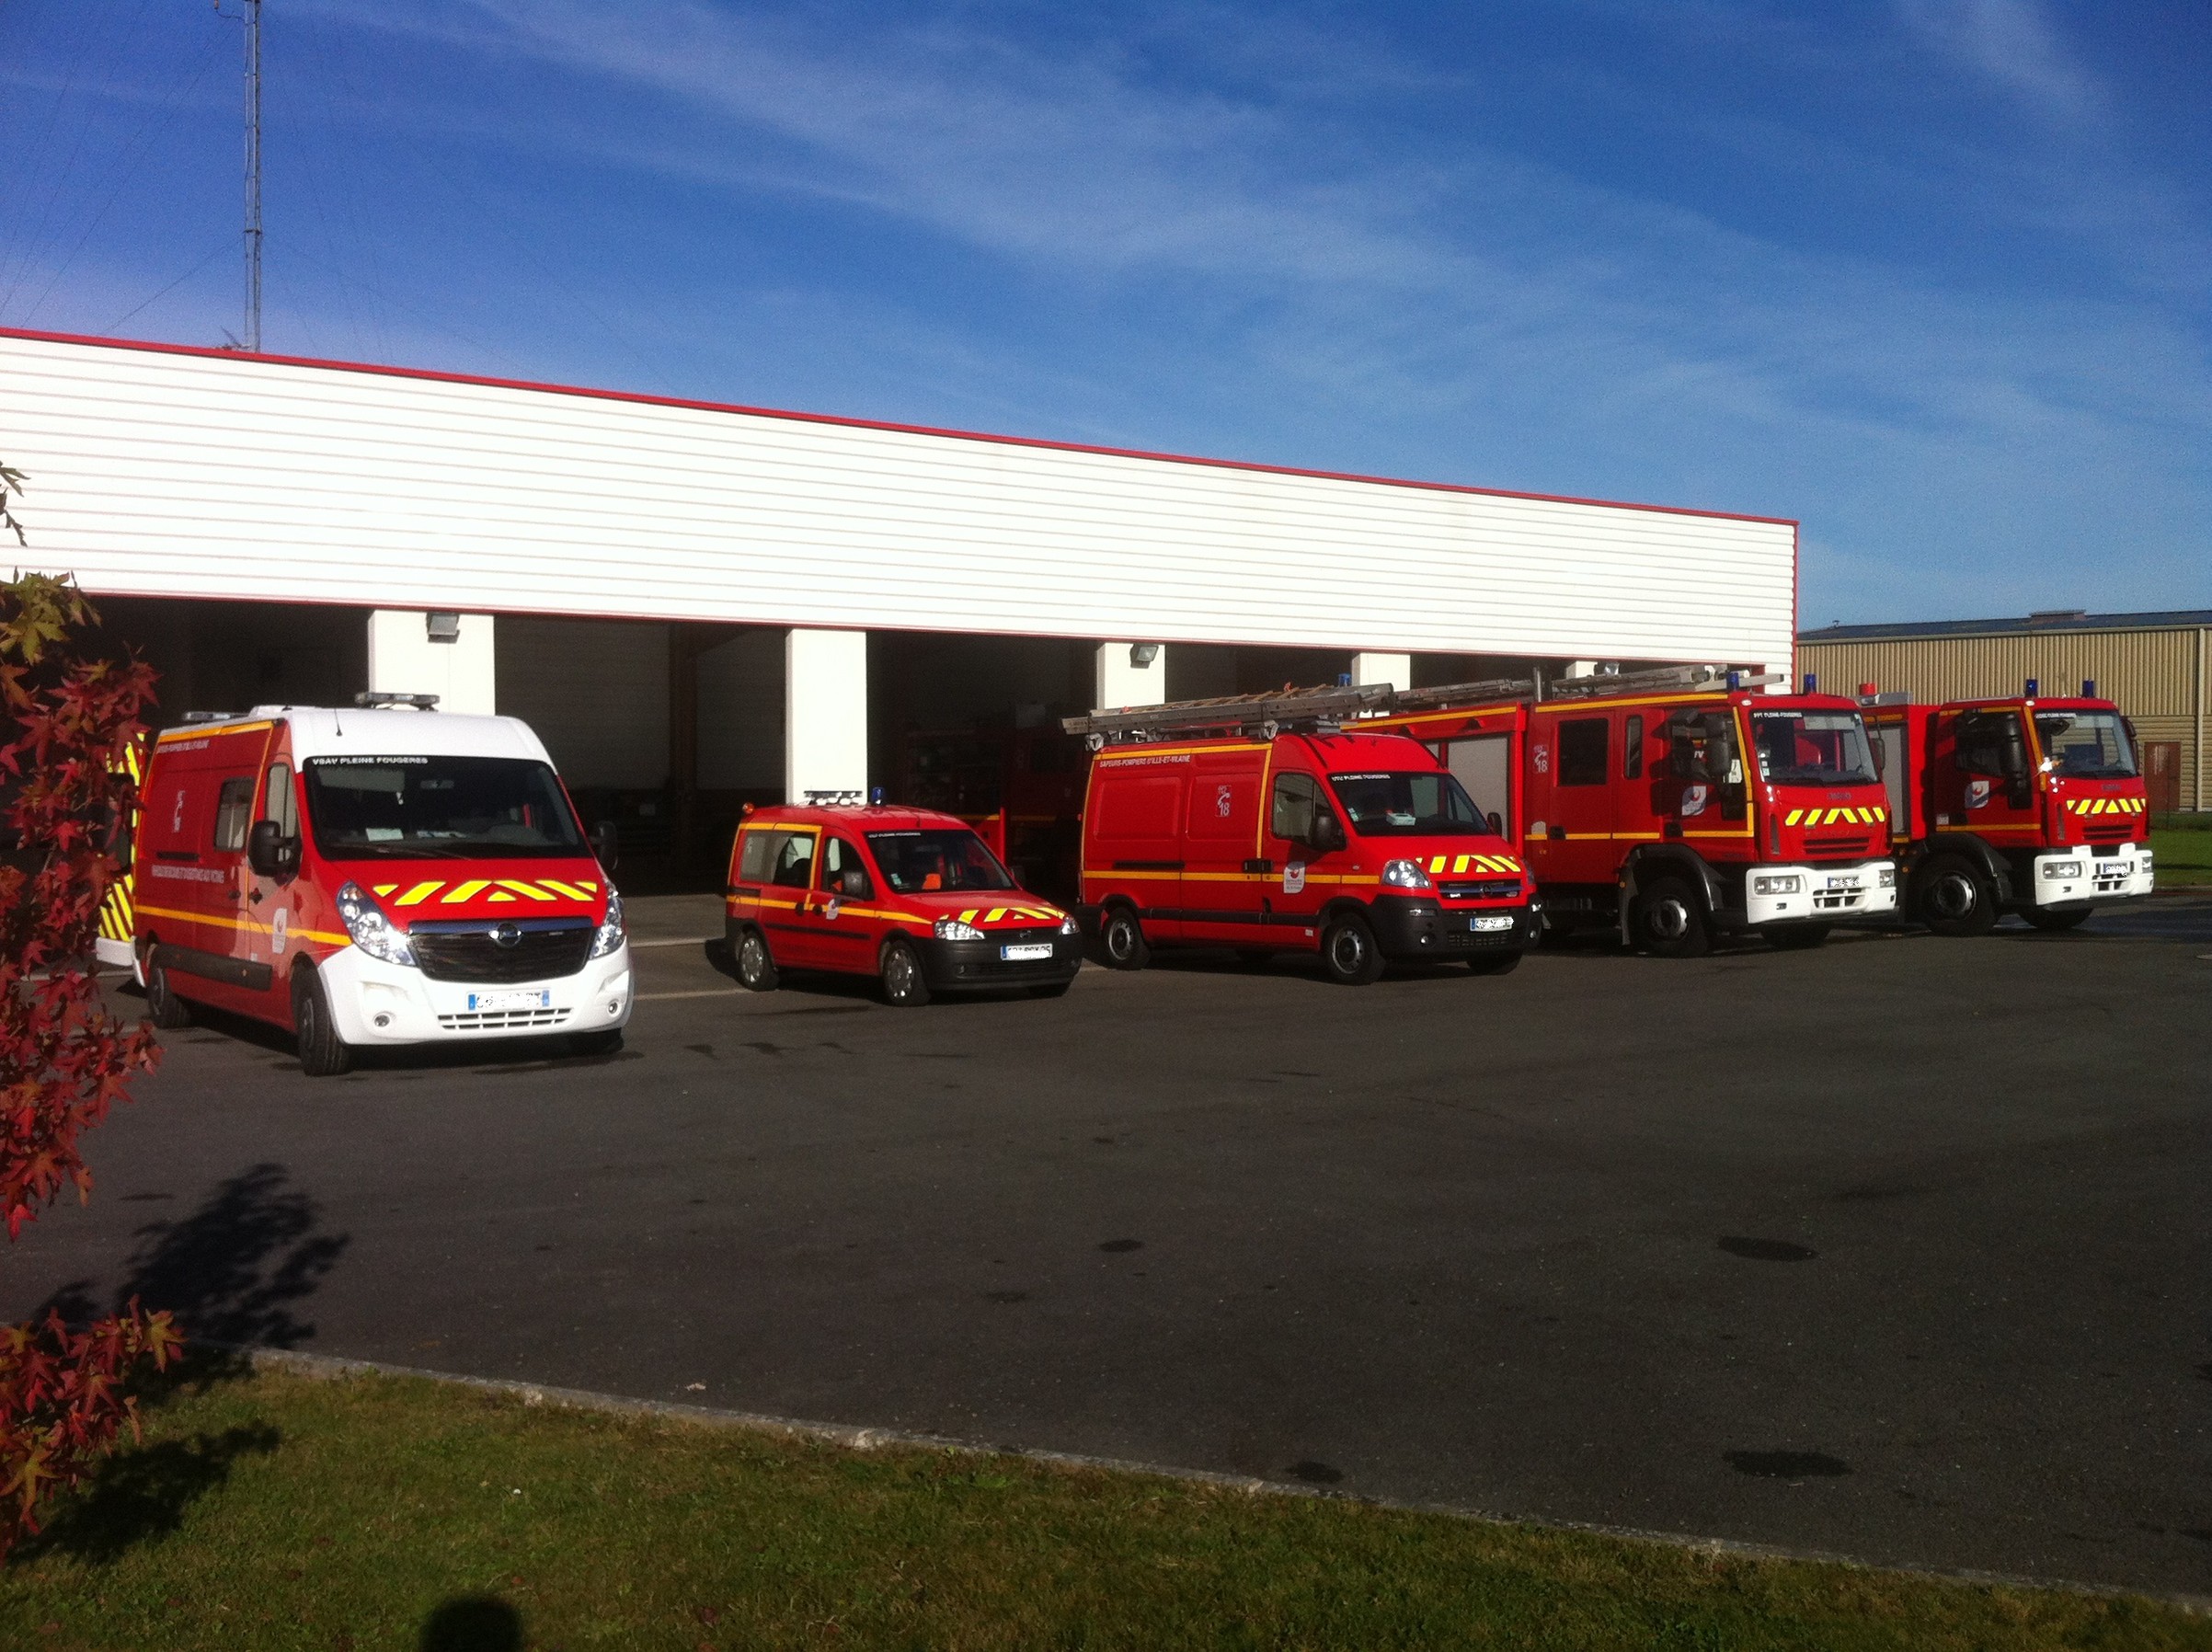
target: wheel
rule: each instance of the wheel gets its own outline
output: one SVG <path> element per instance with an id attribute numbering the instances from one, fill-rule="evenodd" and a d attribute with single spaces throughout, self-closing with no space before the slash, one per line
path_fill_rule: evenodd
<path id="1" fill-rule="evenodd" d="M 1702 900 L 1683 878 L 1663 875 L 1643 889 L 1635 904 L 1633 929 L 1640 946 L 1656 957 L 1683 958 L 1702 957 L 1711 949 L 1711 930 Z"/>
<path id="2" fill-rule="evenodd" d="M 570 1052 L 577 1057 L 602 1057 L 617 1053 L 624 1046 L 624 1032 L 621 1027 L 570 1034 L 567 1040 Z"/>
<path id="3" fill-rule="evenodd" d="M 1345 985 L 1367 985 L 1380 978 L 1384 963 L 1368 922 L 1357 913 L 1346 913 L 1330 922 L 1322 939 L 1322 954 L 1325 971 L 1334 981 Z"/>
<path id="4" fill-rule="evenodd" d="M 309 1076 L 338 1076 L 351 1070 L 356 1051 L 338 1036 L 318 973 L 310 968 L 294 971 L 292 985 L 292 1013 L 296 1040 L 304 1073 Z"/>
<path id="5" fill-rule="evenodd" d="M 910 941 L 895 937 L 885 948 L 881 963 L 881 980 L 886 1001 L 895 1007 L 919 1007 L 930 1003 L 931 992 L 920 957 Z"/>
<path id="6" fill-rule="evenodd" d="M 1471 958 L 1467 961 L 1471 972 L 1476 975 L 1492 976 L 1510 973 L 1520 964 L 1523 955 L 1519 950 Z"/>
<path id="7" fill-rule="evenodd" d="M 1040 999 L 1053 999 L 1064 996 L 1072 983 L 1072 978 L 1065 981 L 1035 985 L 1026 988 L 1029 996 Z"/>
<path id="8" fill-rule="evenodd" d="M 2053 910 L 2029 906 L 2021 913 L 2030 924 L 2040 931 L 2054 933 L 2069 931 L 2077 927 L 2092 914 L 2089 908 Z"/>
<path id="9" fill-rule="evenodd" d="M 1988 935 L 1999 919 L 1996 888 L 1986 872 L 1965 855 L 1947 854 L 1931 858 L 1917 878 L 1917 913 L 1934 934 L 1956 938 Z"/>
<path id="10" fill-rule="evenodd" d="M 1101 945 L 1106 963 L 1112 968 L 1128 970 L 1142 969 L 1149 961 L 1151 950 L 1135 912 L 1129 907 L 1117 905 L 1106 913 L 1101 932 Z"/>
<path id="11" fill-rule="evenodd" d="M 175 993 L 166 968 L 153 961 L 150 951 L 145 967 L 145 992 L 149 1019 L 155 1027 L 166 1030 L 178 1029 L 191 1025 L 190 1006 Z"/>
<path id="12" fill-rule="evenodd" d="M 778 987 L 780 976 L 764 937 L 759 930 L 748 927 L 742 934 L 738 944 L 736 955 L 737 973 L 741 985 L 756 992 L 771 992 Z"/>
<path id="13" fill-rule="evenodd" d="M 1799 950 L 1818 948 L 1828 937 L 1830 926 L 1824 924 L 1810 924 L 1773 929 L 1768 932 L 1767 938 L 1775 948 L 1787 950 Z"/>

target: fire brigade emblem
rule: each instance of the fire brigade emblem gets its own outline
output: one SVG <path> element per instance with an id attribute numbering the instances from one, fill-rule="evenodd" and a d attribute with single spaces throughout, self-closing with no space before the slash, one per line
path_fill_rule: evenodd
<path id="1" fill-rule="evenodd" d="M 1680 812 L 1685 818 L 1700 815 L 1705 810 L 1709 795 L 1709 787 L 1702 783 L 1685 787 L 1682 798 Z"/>
<path id="2" fill-rule="evenodd" d="M 1232 812 L 1232 789 L 1227 784 L 1218 786 L 1217 789 L 1216 807 L 1217 816 L 1223 819 L 1229 818 Z"/>
<path id="3" fill-rule="evenodd" d="M 1986 806 L 1989 799 L 1992 788 L 1990 780 L 1986 779 L 1975 779 L 1968 781 L 1966 801 L 1968 809 L 1978 809 Z"/>
<path id="4" fill-rule="evenodd" d="M 1283 874 L 1282 886 L 1284 894 L 1297 894 L 1302 892 L 1305 881 L 1306 863 L 1296 861 L 1286 863 Z"/>
<path id="5" fill-rule="evenodd" d="M 840 899 L 833 896 L 827 903 L 824 909 L 824 915 L 826 919 L 832 921 L 838 918 L 841 908 Z"/>

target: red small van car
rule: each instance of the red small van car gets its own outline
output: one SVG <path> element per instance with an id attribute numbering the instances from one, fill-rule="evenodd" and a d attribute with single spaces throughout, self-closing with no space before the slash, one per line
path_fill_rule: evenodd
<path id="1" fill-rule="evenodd" d="M 728 937 L 740 983 L 754 991 L 773 991 L 785 969 L 877 976 L 890 1004 L 918 1007 L 937 992 L 1018 989 L 1044 998 L 1064 994 L 1082 965 L 1083 934 L 1069 913 L 1020 889 L 983 840 L 957 817 L 928 810 L 886 807 L 774 806 L 750 811 L 733 843 L 726 901 Z"/>
<path id="2" fill-rule="evenodd" d="M 1402 734 L 1342 731 L 1173 740 L 1106 746 L 1095 756 L 1084 810 L 1082 885 L 1085 910 L 1096 912 L 1103 956 L 1111 967 L 1141 968 L 1155 943 L 1232 946 L 1255 960 L 1276 951 L 1318 952 L 1330 977 L 1347 985 L 1373 981 L 1388 961 L 1463 961 L 1478 973 L 1505 973 L 1539 937 L 1532 883 L 1522 863 L 1428 747 Z"/>

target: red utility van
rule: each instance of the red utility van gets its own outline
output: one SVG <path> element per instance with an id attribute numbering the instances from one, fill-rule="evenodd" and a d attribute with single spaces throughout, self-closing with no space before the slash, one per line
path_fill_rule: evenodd
<path id="1" fill-rule="evenodd" d="M 155 739 L 142 787 L 133 855 L 133 964 L 157 1027 L 185 1026 L 198 1004 L 292 1028 L 307 1074 L 343 1073 L 360 1048 L 563 1033 L 583 1053 L 618 1049 L 632 1005 L 632 977 L 621 902 L 602 866 L 613 842 L 590 842 L 542 745 L 518 718 L 436 713 L 432 697 L 376 696 L 419 708 L 272 706 L 166 730 Z"/>
<path id="2" fill-rule="evenodd" d="M 1759 933 L 1782 948 L 1819 945 L 1835 921 L 1895 912 L 1897 871 L 1889 855 L 1889 808 L 1857 705 L 1835 696 L 1756 693 L 1768 681 L 1668 667 L 1649 672 L 1560 680 L 1539 700 L 1529 683 L 1475 684 L 1399 693 L 1380 724 L 1424 741 L 1524 848 L 1551 926 L 1618 925 L 1622 940 L 1659 956 L 1700 956 L 1718 933 Z"/>
<path id="3" fill-rule="evenodd" d="M 2147 897 L 2154 886 L 2152 854 L 2148 843 L 2149 802 L 2131 727 L 2113 703 L 2095 697 L 2093 682 L 2083 683 L 2081 696 L 2040 696 L 2033 682 L 2022 696 L 1925 705 L 1862 685 L 1861 705 L 1880 754 L 1890 804 L 1892 846 L 1908 879 L 1908 912 L 1941 935 L 1986 935 L 2007 911 L 2045 930 L 2072 929 L 2101 902 Z"/>
<path id="4" fill-rule="evenodd" d="M 740 983 L 755 992 L 774 990 L 785 969 L 875 975 L 892 1005 L 919 1007 L 938 992 L 1026 989 L 1034 996 L 1064 994 L 1082 965 L 1083 937 L 1076 922 L 1062 910 L 1020 889 L 993 852 L 968 825 L 955 816 L 905 807 L 776 806 L 748 810 L 733 844 L 726 894 L 727 935 Z"/>
<path id="5" fill-rule="evenodd" d="M 1082 885 L 1085 912 L 1095 913 L 1104 959 L 1114 968 L 1140 969 L 1157 945 L 1232 946 L 1255 960 L 1277 952 L 1318 953 L 1330 978 L 1348 985 L 1374 981 L 1387 962 L 1464 962 L 1479 974 L 1509 971 L 1539 934 L 1527 871 L 1442 763 L 1416 740 L 1336 719 L 1379 702 L 1386 689 L 1326 690 L 1151 707 L 1066 720 L 1065 728 L 1097 739 L 1083 816 Z"/>

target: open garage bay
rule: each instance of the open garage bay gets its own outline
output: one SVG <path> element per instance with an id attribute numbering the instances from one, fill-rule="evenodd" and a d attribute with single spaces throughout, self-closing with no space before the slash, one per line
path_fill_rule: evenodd
<path id="1" fill-rule="evenodd" d="M 1828 1550 L 1885 1560 L 2202 1592 L 2212 1574 L 2212 1270 L 2206 1252 L 2212 905 L 2169 902 L 2068 936 L 1840 936 L 1824 950 L 1660 964 L 1593 945 L 1543 952 L 1502 980 L 1443 973 L 1335 990 L 1311 972 L 1194 958 L 1130 977 L 1087 969 L 1068 997 L 887 1009 L 858 987 L 801 983 L 765 998 L 739 993 L 693 938 L 718 928 L 716 901 L 636 901 L 643 999 L 622 1055 L 579 1063 L 545 1048 L 385 1061 L 336 1083 L 304 1080 L 284 1040 L 225 1024 L 172 1034 L 163 1071 L 91 1141 L 95 1201 L 53 1208 L 7 1254 L 2 1312 L 19 1315 L 53 1293 L 89 1306 L 137 1290 L 203 1335 L 487 1375 L 1315 1483 L 1357 1495 Z"/>

